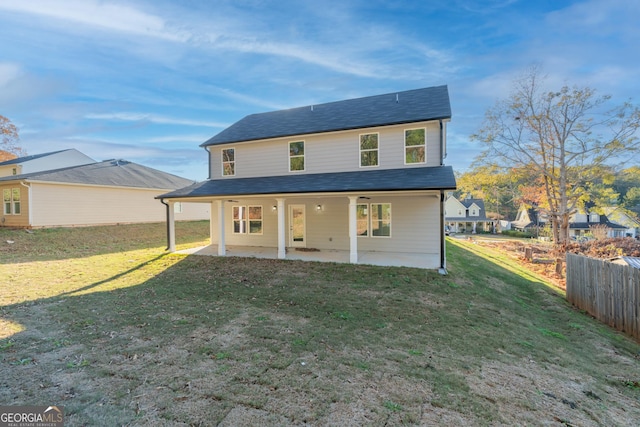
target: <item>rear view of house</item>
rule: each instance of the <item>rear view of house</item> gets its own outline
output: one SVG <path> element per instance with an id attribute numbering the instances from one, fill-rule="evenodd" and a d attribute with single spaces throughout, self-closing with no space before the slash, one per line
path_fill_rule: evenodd
<path id="1" fill-rule="evenodd" d="M 452 167 L 443 164 L 446 151 L 446 127 L 451 117 L 447 86 L 440 86 L 250 115 L 240 120 L 202 144 L 209 156 L 209 180 L 158 197 L 170 205 L 179 201 L 211 204 L 211 243 L 218 255 L 225 255 L 229 246 L 271 248 L 275 257 L 283 259 L 293 250 L 344 252 L 344 262 L 394 265 L 398 259 L 408 260 L 403 265 L 445 270 L 446 264 L 444 253 L 444 191 L 456 188 Z M 175 236 L 170 230 L 169 247 L 173 249 Z M 173 216 L 169 208 L 169 230 L 173 229 Z"/>

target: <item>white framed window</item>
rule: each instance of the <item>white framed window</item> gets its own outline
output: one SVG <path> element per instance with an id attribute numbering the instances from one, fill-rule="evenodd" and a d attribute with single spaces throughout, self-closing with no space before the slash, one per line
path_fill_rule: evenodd
<path id="1" fill-rule="evenodd" d="M 365 237 L 370 235 L 369 230 L 369 204 L 357 204 L 356 209 L 357 232 L 357 236 L 361 236 Z"/>
<path id="2" fill-rule="evenodd" d="M 426 163 L 426 128 L 418 128 L 414 129 L 405 129 L 405 164 L 409 164 Z"/>
<path id="3" fill-rule="evenodd" d="M 3 213 L 6 215 L 21 215 L 21 196 L 19 188 L 12 188 L 10 189 L 3 189 Z"/>
<path id="4" fill-rule="evenodd" d="M 360 156 L 360 167 L 364 167 L 379 166 L 379 133 L 371 133 L 369 134 L 360 134 L 359 148 Z"/>
<path id="5" fill-rule="evenodd" d="M 235 148 L 227 148 L 222 150 L 222 176 L 235 176 Z"/>
<path id="6" fill-rule="evenodd" d="M 15 175 L 13 176 L 17 175 L 17 168 L 13 168 L 12 171 L 12 175 Z"/>
<path id="7" fill-rule="evenodd" d="M 471 214 L 469 215 L 474 216 L 478 216 L 478 213 L 476 209 L 474 208 L 475 209 L 471 209 Z"/>
<path id="8" fill-rule="evenodd" d="M 391 237 L 391 203 L 372 203 L 370 204 L 357 204 L 356 209 L 357 236 L 362 237 Z"/>
<path id="9" fill-rule="evenodd" d="M 305 141 L 295 141 L 293 142 L 289 142 L 289 172 L 300 171 L 305 171 Z"/>
<path id="10" fill-rule="evenodd" d="M 256 205 L 250 205 L 248 206 L 233 206 L 232 210 L 233 230 L 233 234 L 256 234 L 260 235 L 263 234 L 263 211 L 262 206 Z"/>

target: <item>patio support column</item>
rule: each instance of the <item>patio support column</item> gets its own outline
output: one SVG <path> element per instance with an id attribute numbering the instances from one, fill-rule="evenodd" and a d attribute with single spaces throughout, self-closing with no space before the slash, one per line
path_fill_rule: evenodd
<path id="1" fill-rule="evenodd" d="M 285 205 L 284 203 L 285 199 L 281 198 L 276 199 L 277 203 L 277 211 L 278 219 L 277 217 L 278 243 L 278 259 L 285 259 L 286 257 L 285 229 Z"/>
<path id="2" fill-rule="evenodd" d="M 349 229 L 350 251 L 350 263 L 358 263 L 357 235 L 357 196 L 349 196 Z"/>
<path id="3" fill-rule="evenodd" d="M 224 200 L 217 200 L 218 216 L 218 255 L 222 256 L 226 255 L 225 236 L 225 229 Z"/>
<path id="4" fill-rule="evenodd" d="M 217 207 L 216 203 L 212 201 L 210 205 L 210 245 L 216 244 L 215 243 L 215 239 L 214 237 L 216 233 L 215 232 L 214 213 Z"/>
<path id="5" fill-rule="evenodd" d="M 174 202 L 169 201 L 167 210 L 168 230 L 169 237 L 168 252 L 176 252 L 175 233 L 175 219 Z"/>

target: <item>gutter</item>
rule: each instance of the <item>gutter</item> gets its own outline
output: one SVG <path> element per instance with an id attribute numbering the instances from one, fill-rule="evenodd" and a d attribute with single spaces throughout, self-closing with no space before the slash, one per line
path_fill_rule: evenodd
<path id="1" fill-rule="evenodd" d="M 440 153 L 441 155 L 440 166 L 444 166 L 444 159 L 445 159 L 447 155 L 445 151 L 444 134 L 444 127 L 443 120 L 439 118 L 440 136 Z"/>
<path id="2" fill-rule="evenodd" d="M 170 207 L 169 204 L 164 201 L 164 199 L 160 199 L 160 202 L 166 206 L 166 213 L 167 243 L 167 247 L 164 251 L 168 251 L 170 247 L 170 223 L 169 225 L 170 217 L 170 210 L 169 212 Z"/>

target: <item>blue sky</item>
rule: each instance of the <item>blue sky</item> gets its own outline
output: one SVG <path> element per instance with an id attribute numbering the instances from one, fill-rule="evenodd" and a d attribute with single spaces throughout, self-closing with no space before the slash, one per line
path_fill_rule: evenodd
<path id="1" fill-rule="evenodd" d="M 449 87 L 453 116 L 449 127 L 447 164 L 464 173 L 481 148 L 468 137 L 480 127 L 486 109 L 509 94 L 512 81 L 534 63 L 543 68 L 553 89 L 568 85 L 586 85 L 612 97 L 616 105 L 629 100 L 640 105 L 640 2 L 624 0 L 556 1 L 550 0 L 434 0 L 430 1 L 372 0 L 203 0 L 181 1 L 151 0 L 112 1 L 82 0 L 0 0 L 0 112 L 20 128 L 21 144 L 30 155 L 73 147 L 98 160 L 121 158 L 196 180 L 207 179 L 207 155 L 198 145 L 247 114 L 445 84 Z"/>

